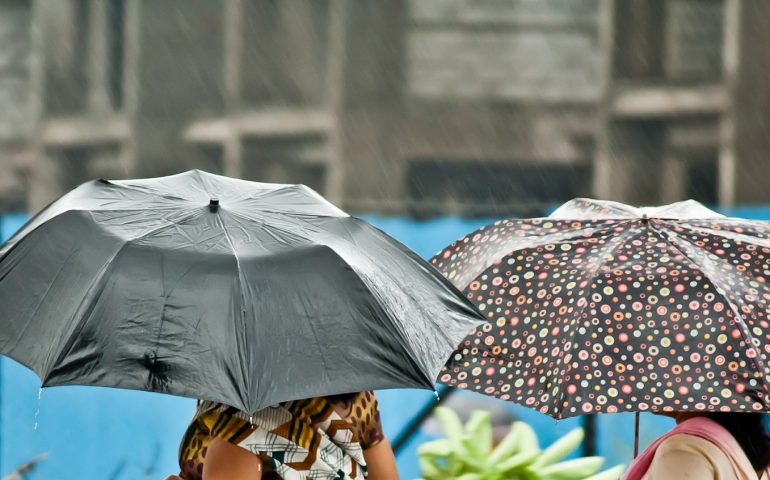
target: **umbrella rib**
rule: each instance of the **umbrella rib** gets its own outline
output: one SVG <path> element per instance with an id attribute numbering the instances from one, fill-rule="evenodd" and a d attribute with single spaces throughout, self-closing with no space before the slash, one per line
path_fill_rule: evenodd
<path id="1" fill-rule="evenodd" d="M 758 245 L 764 247 L 770 248 L 770 242 L 756 242 L 754 238 L 742 235 L 740 241 L 750 244 Z M 704 234 L 730 238 L 719 234 L 719 230 L 695 228 L 691 228 L 693 231 Z M 736 269 L 736 275 L 747 277 L 750 281 L 755 279 L 745 272 Z M 763 283 L 757 282 L 762 289 L 766 292 L 770 292 L 770 287 Z M 729 262 L 723 262 L 729 265 Z M 686 257 L 691 260 L 690 256 Z M 687 241 L 686 239 L 682 239 L 683 241 Z M 678 236 L 678 238 L 682 238 Z"/>
<path id="2" fill-rule="evenodd" d="M 460 281 L 458 277 L 452 280 L 458 283 L 467 286 L 472 280 L 477 278 L 488 269 L 493 260 L 509 256 L 514 252 L 542 244 L 562 242 L 570 241 L 581 236 L 585 236 L 586 232 L 590 230 L 597 230 L 600 226 L 590 227 L 581 226 L 581 229 L 570 230 L 566 232 L 555 232 L 537 236 L 533 235 L 529 235 L 522 237 L 516 237 L 499 248 L 492 251 L 477 261 L 480 269 L 471 271 L 473 272 L 462 276 L 468 279 Z M 479 229 L 454 242 L 459 243 L 465 238 L 471 238 L 478 233 L 482 233 Z M 628 220 L 619 219 L 611 221 L 613 225 L 621 224 L 630 221 Z M 515 220 L 521 225 L 529 225 L 532 220 Z M 565 220 L 553 219 L 554 222 Z M 499 253 L 502 249 L 503 255 Z M 471 247 L 471 242 L 467 244 Z"/>
<path id="3" fill-rule="evenodd" d="M 399 342 L 404 350 L 409 352 L 413 355 L 407 357 L 419 373 L 422 374 L 424 380 L 434 388 L 436 379 L 432 378 L 425 374 L 425 370 L 429 369 L 430 365 L 424 365 L 420 362 L 414 361 L 414 358 L 423 358 L 424 356 L 417 352 L 406 338 L 405 333 L 403 328 L 397 328 L 396 331 Z M 401 325 L 401 322 L 391 314 L 385 306 L 385 302 L 381 301 L 379 295 L 375 294 L 372 289 L 356 271 L 356 275 L 360 278 L 362 283 L 368 292 L 376 299 L 383 311 L 394 325 Z M 448 338 L 444 335 L 447 344 L 451 344 Z M 455 348 L 453 344 L 451 348 Z"/>
<path id="4" fill-rule="evenodd" d="M 755 370 L 761 371 L 762 377 L 762 381 L 765 392 L 768 392 L 767 371 L 767 367 L 762 360 L 761 353 L 758 348 L 754 345 L 753 338 L 750 332 L 740 327 L 745 327 L 745 322 L 742 315 L 737 307 L 729 298 L 725 293 L 721 296 L 736 316 L 738 327 L 738 331 L 741 332 L 742 338 L 746 345 L 757 352 L 756 356 L 750 360 Z M 691 262 L 699 267 L 713 285 L 722 288 L 715 279 L 708 275 L 706 271 L 699 265 L 684 251 L 690 249 L 686 247 L 681 248 L 677 245 L 677 241 L 683 241 L 678 235 L 673 232 L 662 232 L 667 234 L 663 235 L 669 244 Z M 767 398 L 765 402 L 767 405 Z"/>
<path id="5" fill-rule="evenodd" d="M 304 316 L 311 331 L 315 340 L 316 346 L 318 347 L 319 351 L 323 352 L 324 347 L 321 343 L 317 332 L 312 320 L 308 316 Z M 323 374 L 324 378 L 320 383 L 324 383 L 328 377 L 328 372 L 327 361 L 325 355 L 321 354 L 321 361 L 323 365 Z M 312 311 L 312 308 L 308 308 L 307 302 L 303 302 L 305 307 L 305 311 Z M 338 393 L 346 393 L 344 392 L 331 392 L 335 394 Z M 302 300 L 302 297 L 299 298 Z"/>
<path id="6" fill-rule="evenodd" d="M 271 224 L 263 223 L 262 225 L 268 233 L 271 230 L 280 232 L 286 235 L 302 240 L 309 240 L 308 238 L 291 231 L 285 228 Z M 372 286 L 365 279 L 357 269 L 352 269 L 371 297 L 377 299 L 378 305 L 385 305 L 386 302 L 381 301 L 381 296 L 377 294 L 372 290 Z M 347 262 L 328 242 L 321 242 L 313 241 L 317 245 L 321 245 L 331 250 L 335 255 L 339 257 L 347 264 Z M 325 231 L 308 222 L 303 221 L 307 228 L 319 233 L 325 233 Z M 399 330 L 399 339 L 404 347 L 412 351 L 409 347 L 409 343 L 403 337 Z M 401 324 L 388 311 L 386 313 L 391 322 L 396 325 Z M 355 242 L 340 236 L 335 237 L 341 239 L 351 245 L 356 246 Z M 446 343 L 452 343 L 448 337 Z M 234 213 L 234 215 L 246 218 L 241 215 Z M 394 284 L 400 284 L 400 283 L 394 280 Z M 345 217 L 349 219 L 354 217 Z M 419 370 L 422 371 L 422 366 Z"/>
<path id="7" fill-rule="evenodd" d="M 144 234 L 124 242 L 116 251 L 105 265 L 103 273 L 97 281 L 92 284 L 92 286 L 98 283 L 104 276 L 106 272 L 110 269 L 114 262 L 125 248 L 137 241 L 148 237 L 167 228 L 178 224 L 169 222 Z M 54 365 L 58 363 L 62 360 L 62 356 L 69 350 L 74 342 L 74 335 L 85 327 L 85 318 L 81 318 L 72 330 L 64 345 L 57 353 L 55 357 Z M 75 311 L 76 315 L 81 309 L 86 300 L 85 296 Z M 180 220 L 188 219 L 197 212 L 193 212 L 191 215 L 186 216 Z M 53 347 L 49 352 L 47 359 L 52 358 L 51 354 L 53 351 Z M 46 378 L 43 378 L 43 383 L 45 383 Z M 49 372 L 45 372 L 47 376 Z M 89 291 L 92 289 L 89 286 Z"/>
<path id="8" fill-rule="evenodd" d="M 335 205 L 327 200 L 313 189 L 302 184 L 288 184 L 273 190 L 265 191 L 256 196 L 248 196 L 243 198 L 242 201 L 253 200 L 257 200 L 262 197 L 278 193 L 283 191 L 292 189 L 303 190 L 310 196 L 325 206 L 334 208 L 341 215 L 312 214 L 315 216 L 319 216 L 332 218 L 341 217 L 347 217 L 351 216 Z M 317 204 L 308 202 L 307 204 L 312 206 Z M 285 214 L 287 212 L 281 212 Z"/>
<path id="9" fill-rule="evenodd" d="M 629 228 L 626 234 L 617 238 L 615 242 L 611 244 L 612 248 L 608 248 L 609 253 L 616 251 L 618 247 L 624 245 L 628 239 L 636 235 L 638 232 L 632 228 Z M 602 267 L 612 258 L 608 258 L 601 258 L 597 265 L 590 273 L 588 288 L 590 288 L 590 284 L 598 275 Z M 559 392 L 559 399 L 555 406 L 555 410 L 558 412 L 557 415 L 561 416 L 562 405 L 566 389 L 563 385 Z M 586 300 L 575 318 L 579 322 L 589 302 Z M 572 335 L 573 341 L 571 344 L 569 350 L 565 355 L 565 357 L 570 354 L 575 344 L 574 338 L 578 331 L 577 328 Z M 566 378 L 566 371 L 569 365 L 566 365 L 561 378 Z M 632 223 L 636 220 L 627 220 L 618 223 Z"/>
<path id="10" fill-rule="evenodd" d="M 115 182 L 111 181 L 108 181 L 110 185 L 122 188 L 143 194 L 151 197 L 156 196 L 164 198 L 169 200 L 173 200 L 186 202 L 190 202 L 190 200 L 185 198 L 163 193 L 155 192 L 135 187 L 135 186 L 127 184 L 122 181 Z"/>
<path id="11" fill-rule="evenodd" d="M 135 212 L 158 211 L 178 209 L 178 206 L 168 206 L 168 207 L 125 209 L 103 209 L 84 207 L 72 208 L 68 208 L 58 212 L 46 219 L 34 228 L 23 235 L 19 237 L 19 241 L 13 243 L 14 248 L 25 238 L 30 234 L 53 220 L 69 213 L 73 213 L 83 212 L 87 213 L 100 212 Z M 47 211 L 43 211 L 31 219 L 17 232 L 3 244 L 0 244 L 0 252 L 4 248 L 10 246 L 12 241 L 17 238 L 18 235 L 23 233 L 28 226 L 34 223 L 36 218 L 43 215 Z M 0 254 L 0 260 L 11 251 L 9 250 L 4 254 Z"/>
<path id="12" fill-rule="evenodd" d="M 245 310 L 245 304 L 243 296 L 243 287 L 242 270 L 237 251 L 227 230 L 220 216 L 217 216 L 217 221 L 222 229 L 225 238 L 233 253 L 234 258 L 236 262 L 236 267 L 238 275 L 238 284 L 240 305 L 239 306 L 239 317 L 242 328 L 234 330 L 246 333 L 244 314 Z M 247 393 L 250 397 L 251 391 L 251 376 L 244 369 L 245 365 L 239 361 L 242 380 L 247 387 Z M 241 353 L 245 342 L 238 340 L 237 347 L 239 354 L 239 358 L 242 358 Z M 249 405 L 246 401 L 243 405 Z"/>
<path id="13" fill-rule="evenodd" d="M 336 250 L 333 246 L 327 242 L 312 240 L 285 227 L 266 223 L 261 223 L 266 232 L 270 233 L 270 231 L 277 232 L 305 241 L 311 240 L 315 244 L 330 249 L 334 254 L 342 259 L 347 265 L 347 262 Z M 384 308 L 387 302 L 381 301 L 381 296 L 373 291 L 373 287 L 357 269 L 352 269 L 356 276 L 372 298 L 376 299 L 378 304 L 383 307 L 383 312 L 387 315 L 389 320 L 395 325 L 400 325 L 397 315 L 393 315 Z M 397 337 L 403 348 L 414 356 L 419 357 L 404 336 L 400 328 Z M 324 230 L 298 216 L 291 216 L 301 222 L 309 229 L 319 234 L 327 234 Z M 420 365 L 417 361 L 412 363 L 422 375 L 427 366 Z M 253 221 L 253 220 L 239 213 L 228 210 L 228 213 L 243 219 Z M 337 238 L 342 240 L 353 247 L 357 246 L 354 241 L 340 236 L 334 238 Z M 431 379 L 425 374 L 425 381 L 432 384 L 435 379 Z M 394 279 L 394 284 L 401 284 L 398 279 Z M 368 259 L 376 264 L 376 260 Z M 353 217 L 338 217 L 341 218 L 355 218 Z M 451 343 L 448 338 L 446 343 Z M 326 217 L 329 218 L 339 218 L 337 217 Z M 408 291 L 403 293 L 408 295 Z M 382 271 L 387 274 L 388 272 Z"/>
<path id="14" fill-rule="evenodd" d="M 402 251 L 406 248 L 401 243 L 369 224 L 355 217 L 348 216 L 344 217 L 337 217 L 325 216 L 325 218 L 342 218 L 351 219 L 355 222 L 361 222 L 367 227 L 373 228 L 390 241 L 387 243 L 393 247 Z M 263 224 L 266 230 L 273 229 L 294 237 L 305 240 L 311 240 L 306 236 L 300 235 L 284 227 L 271 224 Z M 325 234 L 325 231 L 307 220 L 304 215 L 292 215 L 292 217 L 303 224 L 307 229 L 320 234 Z M 354 269 L 356 274 L 372 296 L 379 300 L 380 296 L 376 295 L 372 290 L 370 285 L 360 273 Z M 346 237 L 339 235 L 334 237 L 354 247 L 358 248 L 358 244 L 354 240 L 352 235 Z M 395 285 L 401 285 L 402 283 L 400 279 L 390 277 L 390 271 L 379 269 L 382 273 L 389 276 Z M 328 242 L 321 242 L 312 240 L 316 245 L 323 245 L 333 250 L 336 254 L 342 258 Z M 452 349 L 456 346 L 454 341 L 445 334 L 444 336 L 446 343 L 451 345 Z M 364 256 L 371 262 L 376 265 L 379 259 L 372 259 L 368 254 Z M 389 314 L 389 318 L 396 324 L 399 324 L 397 317 Z M 401 339 L 403 344 L 408 347 L 409 343 L 405 339 Z M 441 281 L 444 281 L 443 275 L 437 274 Z M 405 290 L 401 290 L 405 295 L 409 296 L 409 292 Z M 379 302 L 381 304 L 385 306 L 386 302 Z M 431 383 L 436 379 L 428 379 Z M 421 367 L 421 369 L 427 367 L 427 365 Z M 395 241 L 395 245 L 390 244 Z M 239 214 L 234 212 L 235 216 Z M 428 319 L 435 322 L 433 319 Z M 410 352 L 413 349 L 409 348 Z M 437 329 L 443 333 L 442 330 Z"/>
<path id="15" fill-rule="evenodd" d="M 351 217 L 354 222 L 361 222 L 365 228 L 372 228 L 383 235 L 377 239 L 384 242 L 397 251 L 413 257 L 419 258 L 415 253 L 411 251 L 398 241 L 385 234 L 375 227 L 355 217 Z M 434 318 L 426 316 L 426 320 L 432 322 L 437 328 L 434 330 L 442 335 L 445 343 L 450 349 L 454 349 L 462 338 L 456 341 L 449 337 L 451 335 L 439 326 Z M 451 283 L 447 280 L 437 271 L 431 271 L 427 274 L 430 279 L 439 283 Z M 394 278 L 389 270 L 382 270 L 382 273 L 388 277 L 393 285 L 405 286 L 404 279 Z M 337 237 L 353 246 L 358 247 L 353 236 L 347 228 L 347 225 L 343 225 L 348 233 L 350 238 L 341 236 Z M 411 289 L 401 288 L 401 292 L 414 304 L 419 305 L 411 293 Z M 356 274 L 361 280 L 368 290 L 375 298 L 379 298 L 361 275 L 356 270 Z M 420 369 L 421 373 L 425 371 L 433 371 L 432 365 L 417 365 Z M 400 324 L 397 315 L 391 315 L 387 312 L 392 321 L 396 324 Z M 376 266 L 378 263 L 377 259 L 372 259 L 367 255 L 365 256 Z M 435 386 L 436 378 L 427 378 L 428 382 Z M 404 338 L 402 343 L 406 347 L 410 347 L 411 344 Z M 413 348 L 408 348 L 412 353 L 416 353 Z M 445 363 L 447 359 L 442 359 L 441 366 Z M 403 332 L 399 331 L 399 337 L 403 337 Z M 379 251 L 384 254 L 387 251 L 383 249 Z M 421 355 L 416 355 L 417 358 L 425 358 Z M 434 268 L 428 264 L 429 270 Z M 440 374 L 440 366 L 436 375 Z M 385 302 L 379 302 L 385 306 Z M 463 294 L 458 291 L 459 296 Z M 421 270 L 426 271 L 422 266 Z"/>
<path id="16" fill-rule="evenodd" d="M 758 237 L 753 237 L 728 230 L 722 230 L 698 226 L 685 223 L 677 224 L 677 226 L 691 230 L 698 233 L 715 236 L 754 245 L 758 245 L 763 247 L 770 248 L 770 239 L 766 239 Z M 761 224 L 758 222 L 751 222 L 764 227 L 770 227 L 768 224 Z"/>
<path id="17" fill-rule="evenodd" d="M 262 225 L 265 231 L 269 233 L 271 229 L 296 238 L 302 240 L 310 240 L 315 244 L 324 246 L 330 249 L 347 263 L 344 259 L 329 242 L 325 242 L 311 239 L 306 236 L 300 235 L 284 226 L 264 223 Z M 292 215 L 292 217 L 303 224 L 307 230 L 310 230 L 319 234 L 326 234 L 324 230 L 306 220 L 305 216 L 301 215 Z M 365 279 L 356 269 L 353 269 L 359 279 L 373 298 L 377 299 L 379 304 L 384 306 L 388 302 L 380 301 L 381 297 L 374 292 L 371 285 Z M 358 247 L 351 234 L 350 238 L 339 235 L 335 237 L 354 247 Z M 399 339 L 404 347 L 414 354 L 413 348 L 409 348 L 410 344 L 403 336 L 402 332 L 399 330 Z M 437 329 L 444 334 L 445 342 L 455 348 L 454 342 L 441 329 Z M 395 324 L 400 324 L 399 317 L 386 312 L 391 321 Z M 325 218 L 340 218 L 353 219 L 353 221 L 361 221 L 352 216 L 338 217 L 325 216 Z M 428 369 L 429 365 L 419 365 L 415 363 L 421 372 Z M 370 258 L 369 255 L 364 255 L 369 261 L 376 265 L 378 260 Z M 394 285 L 401 285 L 400 279 L 392 278 Z M 390 272 L 380 269 L 383 274 L 390 276 Z M 402 293 L 409 296 L 409 292 L 402 288 Z M 233 211 L 234 215 L 243 218 L 247 218 Z M 431 379 L 426 377 L 429 383 L 433 383 L 435 379 Z M 401 244 L 396 241 L 396 247 Z M 386 238 L 390 239 L 390 237 L 384 234 Z M 365 226 L 371 226 L 365 222 Z M 415 354 L 419 358 L 423 357 Z"/>
<path id="18" fill-rule="evenodd" d="M 49 284 L 29 318 L 34 318 L 43 304 L 51 289 L 63 271 L 65 265 L 75 253 L 74 251 L 69 254 L 58 270 L 53 279 Z M 14 343 L 18 343 L 19 339 L 24 336 L 27 330 L 31 326 L 31 322 L 27 322 L 21 331 L 16 336 Z M 51 353 L 55 344 L 52 343 L 47 356 L 46 361 L 43 366 L 44 368 L 48 363 L 49 358 L 50 360 Z"/>
<path id="19" fill-rule="evenodd" d="M 379 305 L 385 306 L 387 302 L 381 301 L 381 295 L 376 294 L 372 289 L 372 285 L 364 279 L 366 278 L 356 269 L 352 269 L 368 292 L 373 298 L 377 299 Z M 264 223 L 263 226 L 268 233 L 271 229 L 302 240 L 310 240 L 306 237 L 298 234 L 280 226 Z M 306 227 L 318 233 L 325 233 L 325 231 L 299 217 L 292 217 L 301 220 Z M 399 331 L 399 340 L 404 348 L 415 354 L 408 341 L 403 336 L 403 332 Z M 333 246 L 326 242 L 314 241 L 315 245 L 321 245 L 329 249 L 347 263 L 343 257 L 337 252 Z M 393 324 L 400 325 L 397 315 L 393 315 L 383 309 Z M 338 235 L 336 238 L 343 240 L 348 244 L 357 247 L 356 243 L 352 240 Z M 421 372 L 429 366 L 418 365 L 415 361 L 415 366 L 420 367 L 417 369 Z M 402 283 L 397 279 L 392 279 L 394 284 L 400 285 Z M 454 343 L 449 338 L 445 336 L 446 343 L 450 344 Z M 234 212 L 233 214 L 242 218 L 249 219 Z M 426 379 L 431 383 L 436 379 L 429 379 L 426 375 Z M 367 256 L 375 265 L 377 260 L 371 259 Z M 409 292 L 403 291 L 404 295 L 409 295 Z M 390 274 L 387 271 L 381 270 L 385 274 Z M 419 354 L 414 356 L 420 358 Z M 355 218 L 353 217 L 343 217 L 346 218 Z"/>

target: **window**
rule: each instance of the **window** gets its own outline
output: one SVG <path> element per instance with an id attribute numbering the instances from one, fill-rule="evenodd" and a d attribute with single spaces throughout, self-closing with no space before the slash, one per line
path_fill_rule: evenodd
<path id="1" fill-rule="evenodd" d="M 111 105 L 114 110 L 119 111 L 123 108 L 124 94 L 123 86 L 124 68 L 125 26 L 125 0 L 110 0 L 107 7 L 107 25 L 108 47 L 108 88 Z"/>
<path id="2" fill-rule="evenodd" d="M 418 217 L 441 215 L 484 216 L 540 216 L 552 205 L 559 204 L 575 197 L 587 195 L 591 186 L 590 167 L 583 165 L 535 165 L 507 164 L 472 161 L 451 161 L 431 160 L 412 162 L 408 172 L 408 182 L 409 214 Z"/>
<path id="3" fill-rule="evenodd" d="M 698 201 L 708 206 L 713 206 L 717 205 L 719 200 L 718 193 L 718 162 L 716 157 L 697 157 L 689 159 L 686 163 L 686 173 L 687 177 L 686 194 L 688 198 Z"/>

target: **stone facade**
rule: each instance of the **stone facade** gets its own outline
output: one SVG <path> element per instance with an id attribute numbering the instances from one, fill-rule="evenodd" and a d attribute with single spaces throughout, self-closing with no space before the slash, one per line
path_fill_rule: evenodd
<path id="1" fill-rule="evenodd" d="M 118 177 L 155 176 L 195 167 L 254 180 L 307 183 L 348 210 L 425 216 L 438 214 L 487 215 L 530 214 L 575 195 L 585 195 L 651 204 L 690 196 L 725 204 L 770 198 L 761 188 L 737 188 L 739 179 L 752 179 L 763 169 L 758 154 L 768 133 L 744 106 L 767 94 L 763 61 L 749 61 L 746 52 L 761 48 L 764 32 L 753 24 L 770 18 L 759 0 L 391 0 L 386 7 L 374 0 L 283 0 L 272 2 L 241 0 L 63 0 L 58 2 L 9 1 L 0 3 L 0 168 L 0 209 L 20 208 L 35 211 L 76 184 L 96 176 Z"/>
<path id="2" fill-rule="evenodd" d="M 597 101 L 601 95 L 600 84 L 602 53 L 598 45 L 599 25 L 598 20 L 599 0 L 517 0 L 511 1 L 489 0 L 418 0 L 411 2 L 412 27 L 409 33 L 409 88 L 412 94 L 429 98 L 457 99 L 480 98 L 496 101 L 555 102 Z"/>
<path id="3" fill-rule="evenodd" d="M 30 36 L 31 14 L 28 1 L 21 0 L 9 0 L 0 4 L 0 74 L 0 210 L 17 210 L 24 207 L 26 182 L 23 173 L 24 164 L 30 161 L 31 151 L 29 146 L 32 124 L 29 99 L 30 89 L 31 35 Z"/>
<path id="4" fill-rule="evenodd" d="M 0 139 L 7 141 L 14 141 L 29 136 L 31 124 L 28 98 L 30 93 L 29 84 L 30 79 L 29 66 L 31 59 L 30 29 L 31 15 L 27 2 L 20 0 L 10 0 L 2 3 L 0 17 L 0 83 Z"/>

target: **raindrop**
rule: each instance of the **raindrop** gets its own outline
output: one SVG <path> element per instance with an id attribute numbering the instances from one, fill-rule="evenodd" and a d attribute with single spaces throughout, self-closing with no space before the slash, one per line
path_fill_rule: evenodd
<path id="1" fill-rule="evenodd" d="M 37 406 L 34 417 L 34 425 L 33 429 L 36 431 L 38 427 L 38 417 L 40 412 L 40 408 L 42 393 L 43 391 L 41 387 L 38 392 L 37 401 Z"/>

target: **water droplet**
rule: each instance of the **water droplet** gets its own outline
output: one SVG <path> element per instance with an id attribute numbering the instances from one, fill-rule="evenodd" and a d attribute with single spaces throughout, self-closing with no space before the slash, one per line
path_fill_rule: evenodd
<path id="1" fill-rule="evenodd" d="M 40 412 L 40 408 L 42 393 L 42 388 L 40 388 L 38 392 L 37 401 L 37 406 L 34 417 L 34 425 L 33 429 L 36 431 L 38 427 L 38 417 Z"/>

